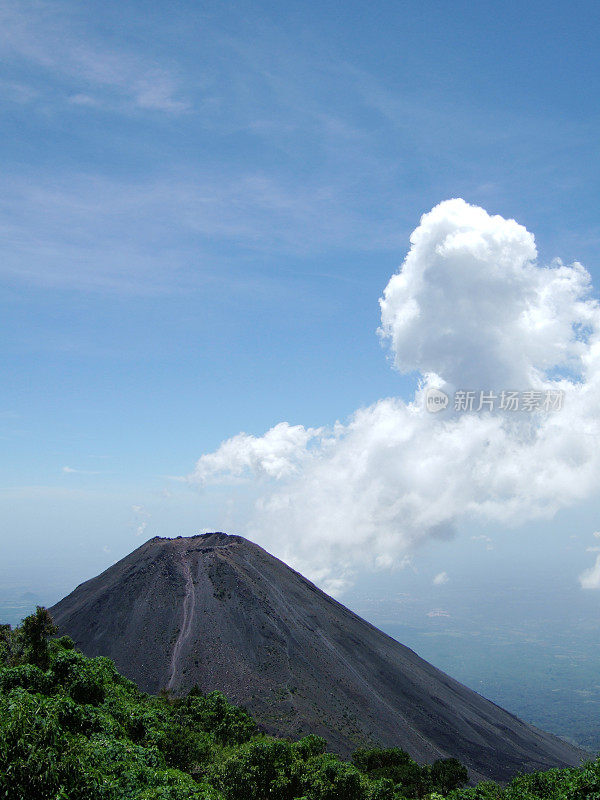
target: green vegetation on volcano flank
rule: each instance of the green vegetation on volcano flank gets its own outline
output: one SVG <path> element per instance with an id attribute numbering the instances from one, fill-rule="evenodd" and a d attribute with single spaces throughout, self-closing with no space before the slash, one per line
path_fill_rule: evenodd
<path id="1" fill-rule="evenodd" d="M 193 690 L 184 698 L 175 698 L 166 691 L 155 697 L 141 692 L 133 683 L 119 675 L 109 658 L 88 658 L 76 650 L 68 637 L 50 638 L 57 632 L 47 611 L 39 606 L 36 613 L 25 619 L 20 627 L 0 626 L 0 797 L 9 800 L 213 800 L 406 800 L 421 798 L 457 800 L 600 800 L 600 760 L 578 767 L 518 776 L 506 788 L 490 782 L 466 789 L 467 771 L 456 759 L 441 759 L 430 765 L 418 765 L 400 748 L 357 750 L 349 763 L 326 751 L 326 741 L 312 734 L 294 742 L 263 735 L 246 711 L 230 704 L 222 693 Z"/>

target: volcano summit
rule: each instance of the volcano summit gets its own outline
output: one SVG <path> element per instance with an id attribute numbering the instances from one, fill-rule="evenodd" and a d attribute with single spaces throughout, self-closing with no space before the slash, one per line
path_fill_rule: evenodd
<path id="1" fill-rule="evenodd" d="M 311 732 L 323 736 L 331 749 L 345 755 L 362 745 L 400 746 L 421 763 L 454 756 L 466 765 L 473 779 L 507 780 L 516 773 L 578 764 L 584 754 L 570 745 L 523 722 L 440 671 L 318 589 L 312 583 L 255 544 L 239 536 L 213 533 L 185 538 L 153 538 L 100 575 L 84 583 L 50 610 L 61 632 L 70 635 L 87 656 L 103 655 L 113 659 L 118 669 L 150 694 L 166 687 L 181 695 L 197 684 L 204 692 L 220 689 L 234 702 L 245 706 L 267 732 L 296 738 Z"/>

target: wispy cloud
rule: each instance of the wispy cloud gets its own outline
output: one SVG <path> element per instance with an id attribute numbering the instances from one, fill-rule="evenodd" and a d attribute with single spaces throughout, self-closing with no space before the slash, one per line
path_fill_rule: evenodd
<path id="1" fill-rule="evenodd" d="M 0 95 L 6 100 L 19 104 L 26 104 L 38 97 L 39 93 L 37 90 L 23 82 L 4 80 L 0 80 Z"/>
<path id="2" fill-rule="evenodd" d="M 61 471 L 65 474 L 82 475 L 94 475 L 103 474 L 99 471 L 85 470 L 73 468 L 69 466 L 63 466 Z"/>
<path id="3" fill-rule="evenodd" d="M 479 535 L 475 535 L 471 536 L 471 540 L 480 542 L 486 546 L 486 550 L 490 551 L 494 550 L 494 546 L 493 541 L 489 536 L 483 534 Z"/>
<path id="4" fill-rule="evenodd" d="M 43 71 L 48 79 L 52 77 L 64 83 L 67 97 L 88 97 L 90 102 L 115 108 L 177 113 L 187 110 L 191 106 L 181 91 L 177 75 L 170 69 L 162 66 L 146 56 L 131 50 L 110 49 L 85 27 L 78 16 L 63 5 L 43 2 L 13 2 L 7 0 L 0 9 L 0 25 L 2 32 L 0 51 L 4 58 L 28 63 Z"/>
<path id="5" fill-rule="evenodd" d="M 142 506 L 138 504 L 134 504 L 131 508 L 135 519 L 134 525 L 135 535 L 139 537 L 144 535 L 151 519 L 151 514 Z"/>
<path id="6" fill-rule="evenodd" d="M 44 121 L 69 115 L 81 141 L 102 128 L 98 109 L 119 111 L 117 135 L 113 116 L 107 129 L 107 161 L 99 147 L 91 163 L 67 169 L 39 167 L 3 176 L 0 232 L 3 240 L 0 269 L 4 276 L 40 285 L 141 293 L 165 292 L 222 273 L 224 262 L 244 270 L 255 257 L 306 259 L 343 253 L 397 253 L 409 233 L 406 221 L 427 195 L 436 198 L 458 188 L 466 193 L 502 192 L 513 147 L 519 155 L 523 136 L 536 136 L 535 149 L 545 170 L 547 148 L 565 140 L 581 143 L 565 119 L 540 128 L 520 119 L 487 121 L 468 107 L 445 107 L 404 88 L 391 88 L 328 45 L 313 50 L 292 33 L 257 22 L 237 37 L 207 25 L 191 59 L 170 46 L 157 53 L 141 35 L 107 39 L 83 6 L 30 0 L 7 0 L 0 9 L 0 55 L 16 74 L 6 91 L 21 102 L 40 99 Z M 181 155 L 163 135 L 141 137 L 126 126 L 143 111 L 142 124 L 169 125 L 176 114 L 182 146 Z M 480 159 L 472 155 L 494 141 L 493 162 L 482 184 Z M 446 147 L 449 129 L 456 146 Z M 122 170 L 122 161 L 133 166 L 130 172 Z M 423 171 L 417 186 L 411 176 Z M 496 136 L 499 126 L 504 132 L 501 143 Z"/>
<path id="7" fill-rule="evenodd" d="M 371 251 L 390 248 L 392 241 L 400 238 L 392 219 L 380 219 L 376 225 L 356 211 L 350 211 L 343 196 L 332 197 L 326 186 L 317 184 L 296 188 L 259 173 L 215 177 L 200 174 L 158 179 L 120 180 L 86 174 L 75 175 L 58 185 L 49 175 L 3 176 L 0 180 L 0 231 L 2 235 L 0 272 L 4 277 L 42 285 L 141 293 L 168 292 L 223 276 L 223 265 L 233 262 L 222 255 L 222 246 L 237 248 L 233 266 L 259 254 L 271 257 L 298 256 L 348 249 Z"/>

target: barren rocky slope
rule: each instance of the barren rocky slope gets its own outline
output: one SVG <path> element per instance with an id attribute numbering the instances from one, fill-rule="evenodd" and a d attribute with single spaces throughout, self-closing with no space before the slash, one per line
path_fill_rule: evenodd
<path id="1" fill-rule="evenodd" d="M 330 748 L 345 755 L 362 744 L 401 746 L 420 762 L 453 756 L 466 763 L 472 777 L 504 780 L 519 772 L 580 763 L 582 752 L 555 737 L 531 727 L 438 670 L 319 590 L 302 576 L 243 537 L 214 533 L 187 538 L 167 539 L 155 537 L 97 577 L 84 583 L 50 610 L 62 632 L 71 635 L 84 654 L 112 657 L 118 669 L 148 692 L 155 693 L 165 686 L 181 694 L 197 684 L 205 691 L 220 689 L 233 701 L 248 708 L 265 730 L 278 735 L 296 737 L 312 732 L 326 737 Z"/>

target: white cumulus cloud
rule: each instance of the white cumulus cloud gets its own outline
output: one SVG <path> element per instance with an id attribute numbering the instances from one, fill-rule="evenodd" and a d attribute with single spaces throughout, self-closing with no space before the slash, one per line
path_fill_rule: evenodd
<path id="1" fill-rule="evenodd" d="M 390 338 L 397 367 L 404 372 L 434 373 L 455 387 L 523 389 L 541 384 L 547 371 L 558 367 L 571 368 L 579 376 L 586 345 L 581 334 L 585 327 L 598 322 L 598 306 L 589 300 L 590 276 L 581 265 L 564 266 L 559 262 L 545 269 L 536 265 L 537 252 L 533 235 L 515 221 L 489 215 L 483 209 L 469 205 L 462 200 L 451 200 L 439 205 L 423 218 L 411 237 L 411 248 L 400 272 L 391 278 L 381 300 L 382 336 Z"/>
<path id="2" fill-rule="evenodd" d="M 600 589 L 600 554 L 596 559 L 595 564 L 590 568 L 582 572 L 579 578 L 580 585 L 584 589 Z"/>
<path id="3" fill-rule="evenodd" d="M 280 479 L 296 473 L 301 463 L 305 462 L 309 454 L 308 445 L 317 437 L 321 435 L 321 430 L 307 429 L 300 425 L 292 426 L 285 421 L 275 426 L 261 437 L 241 433 L 225 441 L 215 452 L 203 455 L 198 461 L 190 480 L 203 485 L 230 477 L 237 478 L 249 475 L 257 477 L 264 476 Z"/>
<path id="4" fill-rule="evenodd" d="M 448 574 L 444 571 L 445 572 L 441 572 L 434 577 L 432 581 L 433 585 L 442 585 L 448 582 L 449 578 Z"/>
<path id="5" fill-rule="evenodd" d="M 451 536 L 456 522 L 466 518 L 515 523 L 546 516 L 589 495 L 600 485 L 600 394 L 600 310 L 591 293 L 590 275 L 580 264 L 538 266 L 534 237 L 523 226 L 457 199 L 443 202 L 423 217 L 410 239 L 411 248 L 399 272 L 391 277 L 381 300 L 381 337 L 389 343 L 397 369 L 416 373 L 420 384 L 411 400 L 384 398 L 329 429 L 313 429 L 281 422 L 261 437 L 239 434 L 200 458 L 189 480 L 201 484 L 248 477 L 258 486 L 255 513 L 245 532 L 325 585 L 340 589 L 357 565 L 379 567 L 405 563 L 406 556 L 424 541 Z M 457 389 L 564 392 L 562 411 L 526 413 L 494 410 L 478 413 L 458 413 L 451 402 L 443 413 L 430 414 L 423 403 L 427 389 L 435 386 L 449 393 Z"/>

